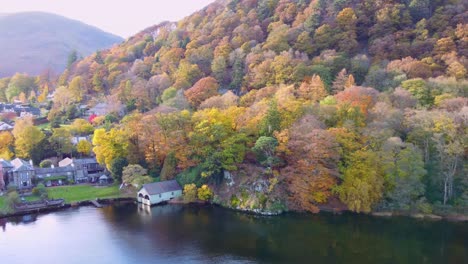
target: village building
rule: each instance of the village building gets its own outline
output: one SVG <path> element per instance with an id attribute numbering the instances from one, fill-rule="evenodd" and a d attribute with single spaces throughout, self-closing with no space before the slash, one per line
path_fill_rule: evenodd
<path id="1" fill-rule="evenodd" d="M 10 162 L 3 159 L 0 159 L 0 191 L 5 190 L 8 184 L 8 173 L 13 167 Z"/>
<path id="2" fill-rule="evenodd" d="M 11 131 L 13 128 L 14 127 L 4 122 L 0 122 L 0 131 Z"/>
<path id="3" fill-rule="evenodd" d="M 169 181 L 165 181 L 147 184 L 144 184 L 140 191 L 138 192 L 137 197 L 138 202 L 147 205 L 152 205 L 171 200 L 171 199 L 182 196 L 182 189 L 175 179 Z"/>
<path id="4" fill-rule="evenodd" d="M 59 162 L 59 167 L 62 168 L 67 168 L 65 167 L 71 168 L 77 171 L 76 175 L 75 182 L 79 183 L 86 182 L 98 182 L 100 177 L 102 176 L 106 169 L 100 165 L 95 158 L 73 159 L 69 158 L 65 158 Z M 78 171 L 82 171 L 82 173 L 78 173 Z"/>
<path id="5" fill-rule="evenodd" d="M 35 171 L 33 166 L 32 161 L 28 162 L 18 158 L 16 158 L 9 163 L 13 166 L 7 173 L 8 177 L 8 185 L 13 185 L 20 189 L 29 189 L 33 187 L 32 179 L 35 177 Z"/>
<path id="6" fill-rule="evenodd" d="M 87 178 L 85 175 L 84 170 L 80 168 L 68 167 L 53 167 L 49 168 L 35 168 L 37 178 L 44 180 L 46 186 L 50 186 L 56 183 L 60 185 L 65 181 L 72 182 L 72 181 L 79 182 L 86 182 Z"/>

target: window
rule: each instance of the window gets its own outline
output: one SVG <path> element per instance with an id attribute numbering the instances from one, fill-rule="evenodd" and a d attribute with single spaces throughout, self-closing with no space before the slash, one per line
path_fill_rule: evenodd
<path id="1" fill-rule="evenodd" d="M 161 196 L 163 195 L 159 194 L 159 198 L 163 197 Z"/>

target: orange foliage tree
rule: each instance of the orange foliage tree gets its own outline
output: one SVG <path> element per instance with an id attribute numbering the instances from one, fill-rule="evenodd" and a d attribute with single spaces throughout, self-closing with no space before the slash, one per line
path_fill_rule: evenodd
<path id="1" fill-rule="evenodd" d="M 201 79 L 195 83 L 192 87 L 184 92 L 184 93 L 188 100 L 192 105 L 192 106 L 197 107 L 205 100 L 209 98 L 218 94 L 218 90 L 219 86 L 217 80 L 212 77 L 207 77 Z"/>

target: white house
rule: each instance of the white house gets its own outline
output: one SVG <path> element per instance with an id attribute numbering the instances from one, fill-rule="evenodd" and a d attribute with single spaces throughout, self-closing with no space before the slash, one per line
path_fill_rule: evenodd
<path id="1" fill-rule="evenodd" d="M 171 199 L 182 196 L 182 189 L 175 179 L 170 181 L 166 181 L 147 184 L 144 184 L 142 188 L 138 193 L 137 199 L 139 203 L 142 203 L 148 205 L 152 205 L 171 200 Z"/>

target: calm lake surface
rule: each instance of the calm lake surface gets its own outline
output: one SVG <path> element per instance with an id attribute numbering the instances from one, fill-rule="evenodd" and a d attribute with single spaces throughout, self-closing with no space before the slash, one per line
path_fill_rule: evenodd
<path id="1" fill-rule="evenodd" d="M 78 263 L 82 264 L 103 263 L 242 263 L 424 263 L 468 263 L 468 224 L 442 221 L 427 221 L 405 218 L 386 219 L 355 215 L 319 215 L 289 214 L 272 217 L 253 216 L 209 206 L 164 205 L 146 209 L 133 204 L 100 208 L 84 207 L 43 215 L 0 220 L 0 262 L 9 264 L 20 263 Z"/>

